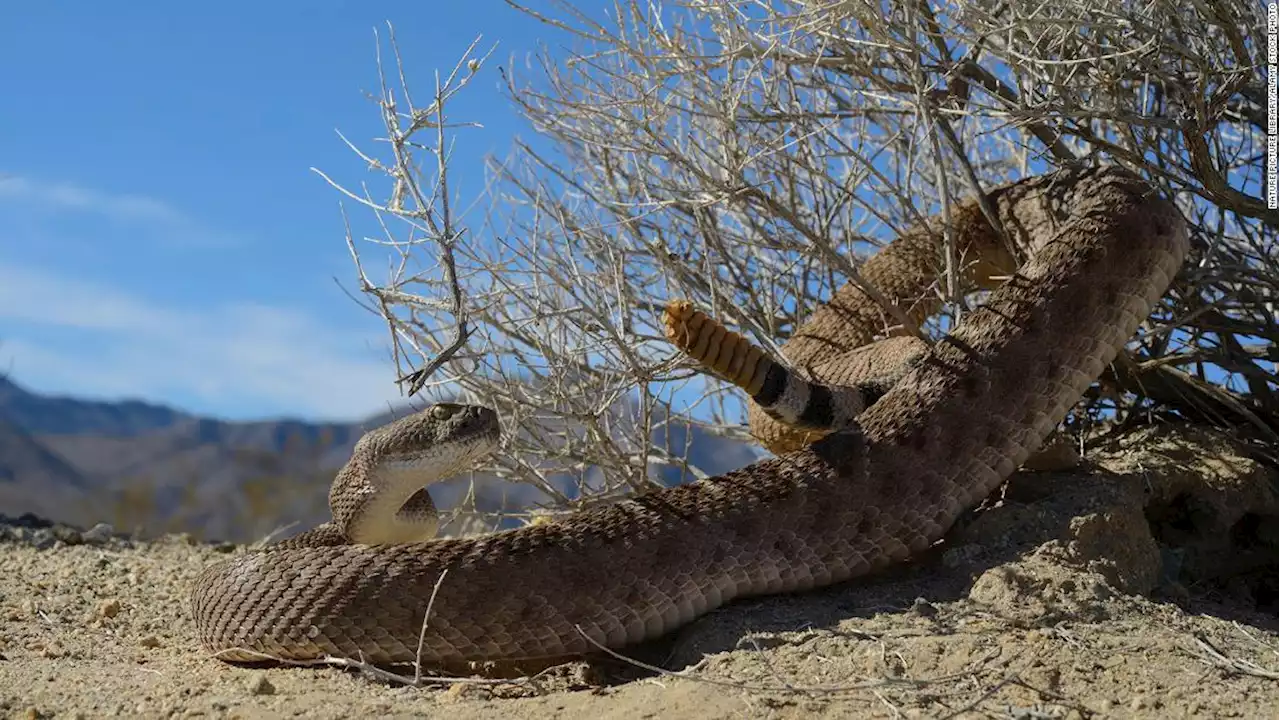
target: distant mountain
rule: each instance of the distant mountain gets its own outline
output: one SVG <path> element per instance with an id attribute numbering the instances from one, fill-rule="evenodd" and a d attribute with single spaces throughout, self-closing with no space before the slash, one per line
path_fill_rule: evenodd
<path id="1" fill-rule="evenodd" d="M 47 396 L 27 390 L 0 375 L 0 513 L 16 516 L 29 511 L 53 520 L 83 526 L 106 521 L 123 531 L 188 532 L 201 538 L 252 541 L 292 524 L 289 535 L 328 519 L 327 487 L 363 432 L 400 415 L 386 412 L 360 423 L 315 423 L 298 420 L 231 422 L 199 417 L 165 406 L 136 401 L 106 402 Z M 718 473 L 742 466 L 758 455 L 750 446 L 707 434 L 703 429 L 672 423 L 658 442 L 672 448 L 689 448 L 689 460 L 704 472 Z M 471 492 L 477 508 L 489 512 L 523 508 L 542 497 L 534 487 L 476 477 L 475 487 L 465 478 L 433 486 L 432 495 L 446 512 Z M 689 481 L 675 467 L 657 469 L 660 481 L 668 485 Z"/>
<path id="2" fill-rule="evenodd" d="M 297 420 L 229 422 L 199 417 L 167 407 L 138 401 L 103 402 L 41 395 L 0 376 L 0 511 L 12 515 L 30 511 L 58 521 L 84 525 L 106 520 L 122 530 L 187 531 L 204 537 L 244 539 L 262 536 L 284 522 L 310 526 L 327 517 L 327 485 L 364 430 L 363 423 L 313 423 Z M 370 427 L 385 420 L 376 417 Z"/>
<path id="3" fill-rule="evenodd" d="M 47 516 L 56 514 L 65 506 L 90 490 L 92 483 L 73 466 L 56 453 L 51 451 L 23 429 L 0 415 L 0 508 L 21 509 Z"/>
<path id="4" fill-rule="evenodd" d="M 0 375 L 0 417 L 34 434 L 91 434 L 117 436 L 133 436 L 172 425 L 191 416 L 164 406 L 129 400 L 117 402 L 94 402 L 62 397 L 50 397 L 29 392 L 7 378 Z"/>
<path id="5" fill-rule="evenodd" d="M 49 479 L 56 485 L 82 490 L 88 488 L 89 483 L 75 468 L 58 455 L 50 451 L 24 429 L 0 416 L 0 483 L 14 484 L 25 474 L 32 471 L 38 471 L 40 475 Z"/>

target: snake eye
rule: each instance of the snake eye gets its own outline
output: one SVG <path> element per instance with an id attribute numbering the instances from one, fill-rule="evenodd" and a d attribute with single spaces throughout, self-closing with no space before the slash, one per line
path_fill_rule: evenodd
<path id="1" fill-rule="evenodd" d="M 430 414 L 433 419 L 442 420 L 449 418 L 456 413 L 458 406 L 450 404 L 436 404 L 430 410 Z"/>

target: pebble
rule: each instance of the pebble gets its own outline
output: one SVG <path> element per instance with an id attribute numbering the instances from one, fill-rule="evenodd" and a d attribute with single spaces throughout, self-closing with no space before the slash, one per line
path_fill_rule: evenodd
<path id="1" fill-rule="evenodd" d="M 254 695 L 273 695 L 276 690 L 273 684 L 269 681 L 265 675 L 259 675 L 252 683 L 250 687 L 250 692 Z"/>
<path id="2" fill-rule="evenodd" d="M 922 617 L 930 618 L 935 617 L 938 613 L 938 609 L 932 604 L 922 597 L 917 597 L 914 601 L 911 610 Z"/>
<path id="3" fill-rule="evenodd" d="M 97 613 L 99 618 L 114 618 L 119 612 L 121 608 L 120 602 L 113 598 L 102 601 L 97 608 Z"/>
<path id="4" fill-rule="evenodd" d="M 52 547 L 57 541 L 52 531 L 46 528 L 42 528 L 31 532 L 29 542 L 38 550 L 44 550 Z"/>
<path id="5" fill-rule="evenodd" d="M 66 650 L 60 645 L 56 643 L 51 643 L 47 644 L 41 644 L 39 651 L 40 656 L 46 659 L 57 659 L 66 655 Z"/>
<path id="6" fill-rule="evenodd" d="M 79 534 L 81 539 L 84 543 L 96 545 L 104 544 L 111 540 L 114 535 L 114 529 L 110 524 L 104 523 L 97 523 L 91 528 Z"/>

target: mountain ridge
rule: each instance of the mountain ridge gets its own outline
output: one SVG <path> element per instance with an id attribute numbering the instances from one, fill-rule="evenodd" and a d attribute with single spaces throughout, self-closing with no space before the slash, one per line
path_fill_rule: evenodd
<path id="1" fill-rule="evenodd" d="M 82 526 L 105 520 L 127 531 L 139 526 L 151 532 L 179 530 L 222 540 L 269 532 L 268 522 L 315 523 L 325 518 L 328 482 L 365 429 L 385 422 L 387 412 L 358 422 L 310 422 L 299 419 L 232 421 L 199 416 L 161 404 L 132 399 L 114 401 L 47 395 L 27 390 L 9 378 L 0 375 L 0 509 L 11 516 L 30 511 L 53 520 Z M 268 512 L 268 504 L 274 504 L 281 512 Z"/>

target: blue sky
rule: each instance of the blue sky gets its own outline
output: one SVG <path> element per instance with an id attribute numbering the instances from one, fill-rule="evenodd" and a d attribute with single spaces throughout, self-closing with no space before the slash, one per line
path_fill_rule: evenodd
<path id="1" fill-rule="evenodd" d="M 542 41 L 560 41 L 548 28 L 496 0 L 463 3 L 277 2 L 164 3 L 136 1 L 127 3 L 35 2 L 7 4 L 0 32 L 0 258 L 0 370 L 30 390 L 95 398 L 137 398 L 230 419 L 288 416 L 355 420 L 381 410 L 398 396 L 383 323 L 347 297 L 334 279 L 353 289 L 354 272 L 344 241 L 338 194 L 308 169 L 313 165 L 350 187 L 372 178 L 335 134 L 335 129 L 365 147 L 382 132 L 376 109 L 363 94 L 376 86 L 374 29 L 393 21 L 414 87 L 431 88 L 433 70 L 448 70 L 478 33 L 499 49 L 452 109 L 454 118 L 482 122 L 485 128 L 457 135 L 450 180 L 464 202 L 482 190 L 484 156 L 505 155 L 514 136 L 529 135 L 500 92 L 497 66 L 523 60 Z"/>

